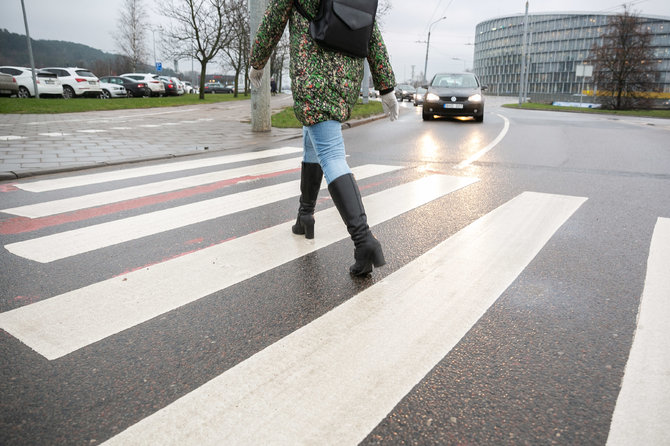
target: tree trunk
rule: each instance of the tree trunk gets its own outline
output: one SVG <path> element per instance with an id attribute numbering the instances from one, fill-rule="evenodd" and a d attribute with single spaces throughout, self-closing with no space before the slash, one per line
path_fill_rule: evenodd
<path id="1" fill-rule="evenodd" d="M 200 60 L 201 66 L 200 84 L 199 89 L 199 98 L 200 100 L 204 100 L 205 91 L 204 90 L 205 81 L 206 73 L 206 66 L 208 61 L 203 59 L 204 60 Z"/>

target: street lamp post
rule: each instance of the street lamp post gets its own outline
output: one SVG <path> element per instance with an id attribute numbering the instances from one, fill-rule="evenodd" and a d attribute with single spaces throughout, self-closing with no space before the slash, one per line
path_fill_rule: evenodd
<path id="1" fill-rule="evenodd" d="M 31 66 L 31 70 L 34 89 L 34 95 L 35 99 L 39 99 L 39 93 L 36 80 L 35 66 L 30 37 L 24 1 L 21 0 L 24 22 L 26 31 L 26 35 L 29 58 Z"/>
<path id="2" fill-rule="evenodd" d="M 466 60 L 461 58 L 455 57 L 451 59 L 454 60 L 458 60 L 462 61 L 464 65 L 464 70 L 462 71 L 466 71 Z"/>
<path id="3" fill-rule="evenodd" d="M 153 47 L 154 65 L 154 71 L 155 69 L 157 74 L 158 74 L 157 67 L 156 51 L 155 42 L 155 29 L 153 28 L 150 30 L 152 31 L 153 41 Z"/>
<path id="4" fill-rule="evenodd" d="M 443 20 L 447 18 L 448 17 L 444 16 L 435 21 L 430 24 L 429 29 L 427 40 L 426 53 L 424 69 L 424 81 L 426 84 L 428 80 L 427 77 L 427 67 L 429 50 L 430 40 L 431 30 L 432 26 L 439 22 L 439 21 Z"/>

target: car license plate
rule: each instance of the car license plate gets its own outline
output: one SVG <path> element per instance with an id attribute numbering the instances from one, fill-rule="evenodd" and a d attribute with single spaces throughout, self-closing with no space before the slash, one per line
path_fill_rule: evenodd
<path id="1" fill-rule="evenodd" d="M 97 83 L 97 81 L 89 81 L 89 84 L 92 85 L 96 85 Z"/>
<path id="2" fill-rule="evenodd" d="M 45 83 L 48 84 L 54 84 L 54 81 L 52 80 L 47 79 L 46 81 L 45 79 Z"/>
<path id="3" fill-rule="evenodd" d="M 463 108 L 463 104 L 459 104 L 448 103 L 444 104 L 444 108 L 453 109 L 461 109 Z"/>

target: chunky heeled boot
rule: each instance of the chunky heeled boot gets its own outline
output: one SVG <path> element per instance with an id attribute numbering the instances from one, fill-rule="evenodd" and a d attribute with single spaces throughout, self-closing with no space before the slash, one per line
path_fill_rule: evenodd
<path id="1" fill-rule="evenodd" d="M 373 267 L 379 267 L 385 264 L 385 260 L 380 242 L 374 237 L 369 228 L 359 189 L 357 184 L 352 174 L 346 174 L 337 178 L 329 184 L 328 188 L 331 196 L 345 224 L 355 246 L 354 257 L 356 262 L 349 268 L 352 275 L 362 276 L 371 272 Z"/>
<path id="2" fill-rule="evenodd" d="M 300 235 L 304 234 L 307 239 L 314 239 L 314 228 L 315 220 L 313 216 L 316 204 L 318 193 L 321 187 L 321 183 L 323 175 L 321 167 L 318 163 L 307 163 L 303 162 L 301 169 L 301 181 L 300 186 L 301 192 L 300 203 L 296 222 L 292 227 L 292 233 Z"/>

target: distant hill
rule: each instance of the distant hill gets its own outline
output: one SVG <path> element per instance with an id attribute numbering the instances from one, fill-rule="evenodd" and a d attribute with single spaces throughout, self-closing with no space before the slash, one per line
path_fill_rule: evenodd
<path id="1" fill-rule="evenodd" d="M 81 44 L 71 42 L 51 40 L 39 40 L 31 39 L 34 60 L 37 67 L 52 66 L 72 66 L 91 67 L 98 61 L 112 62 L 120 56 L 114 54 L 106 53 L 100 50 Z M 25 35 L 12 33 L 5 29 L 0 29 L 0 65 L 30 66 L 30 63 Z"/>

